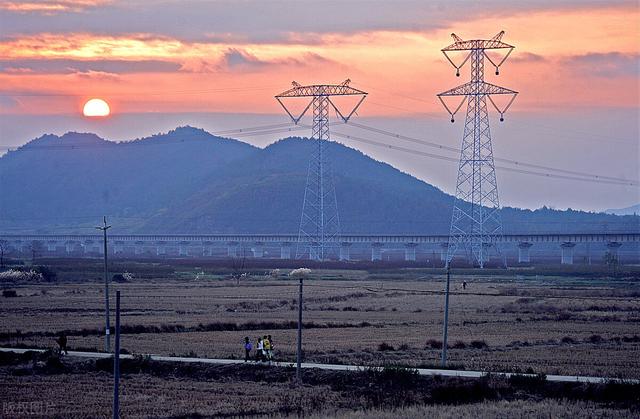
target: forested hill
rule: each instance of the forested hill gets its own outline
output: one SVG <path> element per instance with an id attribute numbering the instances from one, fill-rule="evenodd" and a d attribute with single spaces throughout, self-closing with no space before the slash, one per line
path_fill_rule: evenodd
<path id="1" fill-rule="evenodd" d="M 106 141 L 93 134 L 68 133 L 62 136 L 45 135 L 0 158 L 0 232 L 87 232 L 106 213 L 115 225 L 114 232 L 235 233 L 291 233 L 297 231 L 309 157 L 314 142 L 301 138 L 287 138 L 261 149 L 236 140 L 217 137 L 197 128 L 182 127 L 165 134 L 119 143 Z M 448 234 L 453 198 L 439 189 L 348 147 L 331 142 L 329 147 L 335 180 L 342 230 L 354 233 Z M 541 232 L 640 231 L 640 217 L 542 209 L 535 211 L 506 208 L 501 213 L 506 232 Z"/>

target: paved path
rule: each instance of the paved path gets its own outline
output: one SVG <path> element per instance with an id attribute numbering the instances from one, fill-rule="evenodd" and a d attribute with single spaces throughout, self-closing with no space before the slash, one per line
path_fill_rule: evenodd
<path id="1" fill-rule="evenodd" d="M 207 364 L 226 365 L 233 364 L 244 364 L 244 360 L 232 359 L 221 359 L 165 356 L 155 355 L 149 355 L 153 361 L 164 362 L 197 363 Z M 474 378 L 480 378 L 486 376 L 488 372 L 477 371 L 417 368 L 418 374 L 426 376 L 436 376 Z M 621 381 L 638 384 L 640 380 L 621 380 L 613 378 L 601 377 L 581 376 L 547 375 L 546 380 L 554 382 L 571 382 L 594 383 L 604 383 L 610 381 Z M 332 364 L 302 363 L 302 368 L 312 368 L 341 371 L 356 371 L 367 368 L 363 366 Z M 73 357 L 99 359 L 104 358 L 110 358 L 112 354 L 101 352 L 91 352 L 69 351 L 67 356 Z M 7 352 L 24 353 L 28 351 L 44 352 L 44 349 L 4 348 L 0 348 L 0 352 Z M 508 377 L 516 375 L 536 376 L 529 374 L 518 374 L 502 372 L 491 372 L 492 375 Z M 284 362 L 273 362 L 272 365 L 279 367 L 294 367 L 296 363 Z M 131 359 L 134 355 L 124 354 L 120 354 L 121 359 Z"/>

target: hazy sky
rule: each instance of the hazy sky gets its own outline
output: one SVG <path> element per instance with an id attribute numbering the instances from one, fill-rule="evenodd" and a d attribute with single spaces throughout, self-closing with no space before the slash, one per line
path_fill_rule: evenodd
<path id="1" fill-rule="evenodd" d="M 496 114 L 491 117 L 495 156 L 568 170 L 639 180 L 639 121 L 640 11 L 637 1 L 346 1 L 274 1 L 82 0 L 0 1 L 0 146 L 16 146 L 47 132 L 62 133 L 69 130 L 93 131 L 107 138 L 119 140 L 148 135 L 188 123 L 213 131 L 287 121 L 272 96 L 288 88 L 292 80 L 312 84 L 352 80 L 352 85 L 370 93 L 358 116 L 363 123 L 458 148 L 462 133 L 462 114 L 453 126 L 434 95 L 468 80 L 468 68 L 458 78 L 439 50 L 451 43 L 451 31 L 464 38 L 488 38 L 505 29 L 504 41 L 517 46 L 497 78 L 489 67 L 487 80 L 521 92 L 503 124 L 498 124 Z M 543 205 L 596 210 L 628 206 L 640 202 L 639 187 L 592 183 L 519 174 L 503 170 L 497 172 L 502 204 L 535 208 Z M 456 163 L 335 138 L 452 193 L 455 186 Z M 102 98 L 110 104 L 114 115 L 106 120 L 89 120 L 80 116 L 83 103 L 92 96 Z M 345 127 L 334 127 L 334 131 L 370 138 L 377 141 L 450 156 L 455 154 Z M 259 146 L 275 140 L 278 134 L 241 138 Z"/>

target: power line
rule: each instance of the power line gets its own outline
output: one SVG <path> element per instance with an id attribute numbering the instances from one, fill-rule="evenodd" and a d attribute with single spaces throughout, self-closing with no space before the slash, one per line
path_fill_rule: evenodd
<path id="1" fill-rule="evenodd" d="M 605 140 L 610 141 L 612 140 L 623 143 L 637 144 L 636 140 L 624 138 L 596 135 L 592 132 L 588 132 L 562 127 L 568 133 L 573 133 L 580 136 L 580 138 L 566 136 L 562 137 L 572 140 L 580 140 L 590 136 L 592 140 L 597 141 Z M 377 106 L 400 110 L 413 114 L 419 114 L 422 116 L 434 119 L 442 119 L 438 116 L 427 112 L 422 112 L 407 108 L 391 105 L 370 101 L 367 102 Z M 389 95 L 408 99 L 422 103 L 432 104 L 432 102 L 424 99 L 373 87 L 365 85 L 366 88 L 373 91 L 377 91 L 385 93 Z M 528 127 L 537 128 L 541 128 L 553 131 L 555 136 L 558 137 L 558 128 L 538 122 L 531 124 L 524 122 Z M 523 124 L 521 120 L 520 124 Z"/>
<path id="2" fill-rule="evenodd" d="M 411 154 L 457 163 L 458 159 L 451 157 L 438 154 L 430 153 L 419 150 L 398 146 L 388 144 L 375 141 L 352 135 L 344 134 L 333 131 L 332 134 L 342 138 L 348 139 L 377 146 L 391 149 Z M 597 183 L 627 186 L 636 186 L 637 183 L 629 181 L 625 182 L 619 181 L 612 181 L 604 179 L 591 179 L 579 177 L 559 175 L 551 173 L 537 172 L 523 169 L 519 169 L 502 166 L 494 166 L 498 169 L 518 173 L 543 177 Z"/>
<path id="3" fill-rule="evenodd" d="M 581 176 L 597 179 L 613 180 L 623 182 L 630 182 L 629 179 L 600 175 L 596 175 L 589 173 L 574 171 L 547 166 L 508 159 L 504 158 L 494 157 L 494 160 L 519 166 L 520 166 L 553 171 L 572 175 Z M 459 153 L 459 149 L 441 144 L 404 135 L 354 122 L 350 122 L 349 125 L 350 125 L 369 131 L 395 138 L 452 152 Z"/>

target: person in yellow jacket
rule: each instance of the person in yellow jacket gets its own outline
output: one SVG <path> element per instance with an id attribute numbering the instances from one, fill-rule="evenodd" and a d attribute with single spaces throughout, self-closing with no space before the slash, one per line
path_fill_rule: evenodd
<path id="1" fill-rule="evenodd" d="M 272 359 L 272 352 L 270 340 L 269 340 L 267 335 L 266 334 L 263 338 L 263 346 L 266 358 L 270 363 Z"/>

